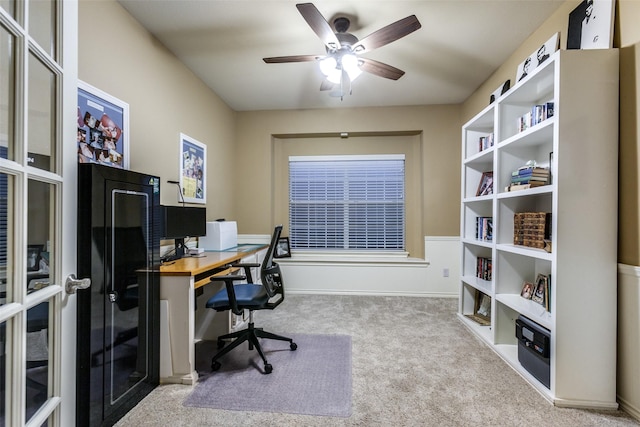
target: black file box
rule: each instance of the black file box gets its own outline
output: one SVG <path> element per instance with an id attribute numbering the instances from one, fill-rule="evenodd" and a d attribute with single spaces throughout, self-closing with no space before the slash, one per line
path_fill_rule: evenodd
<path id="1" fill-rule="evenodd" d="M 518 340 L 518 359 L 522 366 L 547 388 L 550 388 L 550 331 L 527 318 L 523 316 L 519 316 L 516 320 L 516 336 Z"/>

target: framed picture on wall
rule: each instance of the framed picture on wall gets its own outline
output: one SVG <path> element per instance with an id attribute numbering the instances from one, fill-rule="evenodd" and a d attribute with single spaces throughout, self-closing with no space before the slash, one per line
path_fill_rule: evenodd
<path id="1" fill-rule="evenodd" d="M 114 97 L 82 81 L 78 81 L 77 132 L 77 142 L 78 162 L 83 163 L 96 163 L 124 169 L 129 169 L 129 104 Z"/>
<path id="2" fill-rule="evenodd" d="M 183 198 L 184 202 L 193 203 L 206 203 L 206 145 L 182 133 L 180 135 L 180 187 L 183 194 Z"/>

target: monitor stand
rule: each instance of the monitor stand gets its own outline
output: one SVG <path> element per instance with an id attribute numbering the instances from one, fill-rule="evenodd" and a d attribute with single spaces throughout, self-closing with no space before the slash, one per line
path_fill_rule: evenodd
<path id="1" fill-rule="evenodd" d="M 185 245 L 184 238 L 179 238 L 181 239 L 175 239 L 175 258 L 177 259 L 181 259 L 185 254 Z"/>

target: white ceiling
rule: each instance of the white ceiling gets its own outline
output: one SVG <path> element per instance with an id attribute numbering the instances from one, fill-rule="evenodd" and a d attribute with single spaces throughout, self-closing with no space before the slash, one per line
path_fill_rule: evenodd
<path id="1" fill-rule="evenodd" d="M 421 29 L 399 40 L 362 55 L 396 67 L 407 73 L 396 81 L 365 73 L 353 83 L 353 94 L 341 100 L 319 90 L 323 78 L 314 62 L 271 64 L 263 63 L 262 57 L 325 54 L 325 47 L 294 6 L 301 1 L 285 0 L 117 0 L 126 10 L 198 76 L 235 111 L 259 110 L 442 104 L 462 103 L 497 69 L 532 32 L 562 4 L 565 0 L 354 0 L 332 1 L 317 0 L 313 3 L 330 24 L 337 15 L 347 15 L 352 21 L 349 31 L 361 39 L 379 29 L 409 15 L 416 15 L 422 25 Z"/>

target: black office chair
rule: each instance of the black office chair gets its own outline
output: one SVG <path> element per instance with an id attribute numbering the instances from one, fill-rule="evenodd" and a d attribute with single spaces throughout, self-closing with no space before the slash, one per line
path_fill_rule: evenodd
<path id="1" fill-rule="evenodd" d="M 253 264 L 239 263 L 231 266 L 244 268 L 246 275 L 236 275 L 216 276 L 211 278 L 212 281 L 225 281 L 225 287 L 208 300 L 205 307 L 220 311 L 226 311 L 230 310 L 237 315 L 242 315 L 245 309 L 249 310 L 249 323 L 247 329 L 220 336 L 217 341 L 219 352 L 212 357 L 211 367 L 214 372 L 222 366 L 217 360 L 245 341 L 248 341 L 250 350 L 256 349 L 264 362 L 264 374 L 272 373 L 272 365 L 268 363 L 260 344 L 258 338 L 264 338 L 285 341 L 289 341 L 292 352 L 296 350 L 297 346 L 292 339 L 264 331 L 262 328 L 255 328 L 253 321 L 253 310 L 272 310 L 284 301 L 284 287 L 279 265 L 273 261 L 274 251 L 280 237 L 283 225 L 277 225 L 275 229 L 267 252 L 262 264 Z M 250 268 L 260 266 L 261 284 L 252 283 Z M 234 281 L 244 280 L 247 279 L 249 283 L 239 284 L 234 284 Z M 236 339 L 225 348 L 225 339 Z"/>

